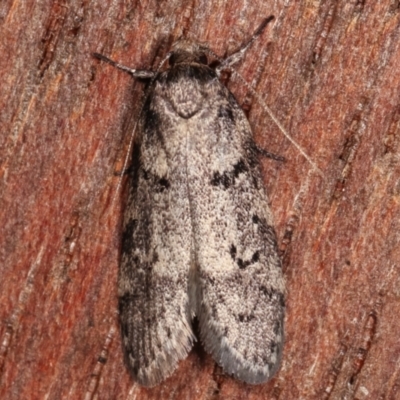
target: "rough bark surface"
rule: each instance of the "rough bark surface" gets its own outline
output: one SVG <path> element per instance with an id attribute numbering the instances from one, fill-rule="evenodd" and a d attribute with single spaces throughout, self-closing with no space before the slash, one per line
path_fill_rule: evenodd
<path id="1" fill-rule="evenodd" d="M 20 1 L 3 0 L 0 5 L 0 176 L 0 399 L 327 399 L 400 399 L 400 163 L 400 5 L 398 0 L 372 1 L 176 1 Z M 232 52 L 251 35 L 263 18 L 273 13 L 277 19 L 257 41 L 237 68 L 322 171 L 321 177 L 273 123 L 250 91 L 232 76 L 228 85 L 248 112 L 258 145 L 285 157 L 287 162 L 262 161 L 283 258 L 287 289 L 286 339 L 282 367 L 274 379 L 264 385 L 248 386 L 226 376 L 198 344 L 172 377 L 154 389 L 142 389 L 134 383 L 123 363 L 117 319 L 116 284 L 123 191 L 116 192 L 119 175 L 141 99 L 143 84 L 91 57 L 95 50 L 132 67 L 144 68 L 157 65 L 175 39 L 183 35 L 205 42 L 221 57 Z"/>

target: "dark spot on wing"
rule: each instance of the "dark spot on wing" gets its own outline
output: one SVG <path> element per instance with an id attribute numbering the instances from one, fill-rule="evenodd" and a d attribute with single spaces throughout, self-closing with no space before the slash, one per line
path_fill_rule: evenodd
<path id="1" fill-rule="evenodd" d="M 266 296 L 268 296 L 268 293 L 267 288 L 263 285 L 259 287 L 259 290 Z"/>
<path id="2" fill-rule="evenodd" d="M 243 314 L 239 314 L 238 317 L 239 322 L 248 322 L 254 319 L 255 318 L 254 314 L 245 315 Z"/>
<path id="3" fill-rule="evenodd" d="M 160 193 L 165 191 L 166 190 L 170 188 L 170 184 L 169 180 L 163 177 L 159 179 L 155 186 L 155 191 Z"/>
<path id="4" fill-rule="evenodd" d="M 286 307 L 285 306 L 285 299 L 283 293 L 279 293 L 277 294 L 279 303 L 282 308 Z"/>
<path id="5" fill-rule="evenodd" d="M 263 219 L 259 219 L 258 223 L 259 225 L 259 230 L 262 235 L 265 242 L 265 243 L 269 245 L 267 246 L 273 248 L 275 253 L 278 253 L 278 246 L 276 236 L 276 234 L 273 226 L 269 225 L 264 218 Z"/>
<path id="6" fill-rule="evenodd" d="M 211 185 L 216 186 L 221 186 L 225 189 L 228 189 L 231 185 L 231 180 L 229 175 L 230 174 L 226 172 L 221 175 L 219 172 L 215 172 L 212 179 L 211 180 Z"/>
<path id="7" fill-rule="evenodd" d="M 120 314 L 121 314 L 129 310 L 133 303 L 134 302 L 136 301 L 135 296 L 129 293 L 125 293 L 125 294 L 119 297 L 118 300 L 118 305 Z M 129 329 L 129 324 L 121 324 L 121 329 L 124 336 L 129 337 L 129 332 L 128 327 Z"/>
<path id="8" fill-rule="evenodd" d="M 254 140 L 251 140 L 246 143 L 244 147 L 246 151 L 247 156 L 247 160 L 251 169 L 253 169 L 259 165 L 260 163 L 256 144 L 255 144 Z"/>
<path id="9" fill-rule="evenodd" d="M 149 96 L 149 97 L 145 104 L 144 103 L 143 112 L 143 127 L 144 131 L 149 137 L 153 136 L 157 131 L 158 133 L 159 128 L 161 125 L 161 120 L 160 116 L 154 109 L 151 105 L 150 100 L 151 100 L 151 96 Z"/>
<path id="10" fill-rule="evenodd" d="M 280 333 L 281 329 L 281 325 L 279 321 L 276 321 L 274 325 L 273 330 L 274 334 L 277 335 Z"/>
<path id="11" fill-rule="evenodd" d="M 251 259 L 252 260 L 243 260 L 242 258 L 238 258 L 236 261 L 238 265 L 239 269 L 244 269 L 248 267 L 250 265 L 258 262 L 260 257 L 260 252 L 258 251 L 256 251 L 253 255 Z M 232 257 L 232 253 L 231 251 L 231 255 Z M 235 249 L 236 251 L 236 248 Z M 236 256 L 236 253 L 235 254 Z"/>
<path id="12" fill-rule="evenodd" d="M 138 184 L 141 175 L 141 171 L 143 171 L 142 166 L 140 160 L 141 145 L 139 143 L 134 145 L 132 155 L 132 160 L 131 164 L 128 169 L 130 170 L 129 175 L 131 179 L 130 184 L 130 191 L 131 195 L 135 193 L 139 185 Z"/>
<path id="13" fill-rule="evenodd" d="M 223 188 L 228 189 L 231 185 L 233 182 L 231 178 L 228 173 L 225 172 L 221 177 L 221 184 L 225 187 Z"/>
<path id="14" fill-rule="evenodd" d="M 218 111 L 218 118 L 221 118 L 225 120 L 227 119 L 231 122 L 234 123 L 234 117 L 231 107 L 221 106 L 220 107 Z"/>
<path id="15" fill-rule="evenodd" d="M 257 190 L 259 190 L 260 186 L 259 188 L 259 181 L 256 176 L 252 175 L 253 187 Z"/>
<path id="16" fill-rule="evenodd" d="M 154 264 L 158 262 L 159 260 L 159 256 L 157 252 L 155 251 L 153 252 L 153 256 L 152 263 Z"/>
<path id="17" fill-rule="evenodd" d="M 141 169 L 142 173 L 143 179 L 147 181 L 150 179 L 150 175 L 149 171 L 145 170 L 146 169 Z"/>
<path id="18" fill-rule="evenodd" d="M 231 92 L 229 92 L 228 99 L 228 101 L 231 106 L 235 108 L 239 108 L 238 104 L 235 98 Z"/>
<path id="19" fill-rule="evenodd" d="M 259 251 L 256 251 L 253 255 L 251 261 L 253 263 L 255 263 L 259 261 L 259 257 L 260 257 Z"/>
<path id="20" fill-rule="evenodd" d="M 277 345 L 275 341 L 272 341 L 270 344 L 270 348 L 271 354 L 272 354 L 276 352 Z"/>
<path id="21" fill-rule="evenodd" d="M 209 285 L 214 286 L 215 284 L 215 278 L 211 276 L 207 276 L 205 277 Z"/>
<path id="22" fill-rule="evenodd" d="M 241 159 L 234 165 L 234 169 L 233 174 L 234 178 L 236 178 L 238 177 L 240 173 L 244 173 L 244 172 L 248 171 L 248 170 L 243 160 Z"/>
<path id="23" fill-rule="evenodd" d="M 171 185 L 169 180 L 165 177 L 160 177 L 153 173 L 148 170 L 146 170 L 142 168 L 141 170 L 141 174 L 144 180 L 149 182 L 152 186 L 152 190 L 153 190 L 158 193 L 164 192 L 164 191 L 169 189 Z"/>
<path id="24" fill-rule="evenodd" d="M 131 219 L 125 226 L 122 236 L 122 253 L 129 253 L 130 251 L 133 247 L 133 239 L 134 231 L 136 230 L 137 226 L 137 220 L 135 219 Z"/>
<path id="25" fill-rule="evenodd" d="M 219 186 L 223 188 L 223 189 L 227 189 L 231 186 L 235 184 L 235 181 L 241 173 L 244 173 L 248 171 L 248 169 L 243 159 L 240 159 L 237 163 L 233 165 L 233 170 L 223 172 L 222 174 L 218 171 L 214 172 L 213 176 L 211 180 L 211 185 L 215 186 Z"/>
<path id="26" fill-rule="evenodd" d="M 230 254 L 233 260 L 235 260 L 237 252 L 237 249 L 235 245 L 233 244 L 232 243 L 230 250 Z"/>

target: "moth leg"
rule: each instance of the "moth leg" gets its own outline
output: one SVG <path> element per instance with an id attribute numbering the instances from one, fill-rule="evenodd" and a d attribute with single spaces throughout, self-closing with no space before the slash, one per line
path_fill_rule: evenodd
<path id="1" fill-rule="evenodd" d="M 275 160 L 275 161 L 284 162 L 286 161 L 285 157 L 269 152 L 266 150 L 261 148 L 256 145 L 255 146 L 255 151 L 262 156 L 265 157 Z"/>
<path id="2" fill-rule="evenodd" d="M 144 70 L 132 69 L 116 62 L 108 58 L 101 54 L 97 53 L 93 53 L 93 56 L 98 59 L 106 62 L 113 66 L 126 72 L 132 75 L 133 77 L 143 79 L 152 79 L 156 76 L 156 72 L 155 72 L 148 70 Z"/>
<path id="3" fill-rule="evenodd" d="M 270 16 L 263 21 L 256 31 L 252 36 L 247 42 L 248 43 L 243 44 L 239 50 L 226 58 L 216 69 L 217 76 L 222 70 L 231 68 L 235 64 L 241 60 L 248 49 L 252 44 L 262 33 L 268 24 L 270 22 L 276 17 Z"/>
<path id="4" fill-rule="evenodd" d="M 123 176 L 127 176 L 132 175 L 133 171 L 133 167 L 132 166 L 128 166 L 125 170 L 121 171 L 116 171 L 114 172 L 114 176 L 118 176 L 122 177 Z"/>

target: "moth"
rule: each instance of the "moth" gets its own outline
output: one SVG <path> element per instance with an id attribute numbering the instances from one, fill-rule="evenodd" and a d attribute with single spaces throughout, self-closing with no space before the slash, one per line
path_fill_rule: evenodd
<path id="1" fill-rule="evenodd" d="M 155 71 L 129 69 L 95 52 L 96 57 L 128 72 L 135 78 L 147 79 L 148 83 L 134 141 L 128 199 L 124 214 L 121 257 L 118 281 L 119 311 L 123 347 L 128 368 L 139 384 L 150 387 L 158 384 L 173 373 L 179 362 L 188 355 L 196 338 L 193 328 L 193 317 L 198 319 L 198 334 L 204 347 L 225 372 L 247 383 L 258 384 L 267 381 L 278 370 L 283 348 L 284 282 L 272 217 L 262 178 L 259 158 L 262 151 L 256 146 L 248 120 L 232 94 L 219 80 L 220 71 L 236 63 L 273 18 L 264 21 L 245 46 L 222 62 L 216 70 L 209 65 L 207 55 L 211 54 L 207 47 L 188 40 L 177 41 L 168 56 L 169 67 Z"/>

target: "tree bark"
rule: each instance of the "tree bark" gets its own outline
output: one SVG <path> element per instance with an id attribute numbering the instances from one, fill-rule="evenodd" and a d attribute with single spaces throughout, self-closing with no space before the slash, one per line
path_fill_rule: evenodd
<path id="1" fill-rule="evenodd" d="M 400 290 L 400 165 L 400 41 L 400 5 L 398 0 L 297 2 L 279 1 L 116 1 L 89 2 L 75 1 L 4 1 L 0 5 L 1 68 L 0 207 L 0 398 L 5 399 L 285 399 L 400 399 Z M 287 289 L 284 359 L 277 375 L 265 385 L 249 386 L 225 375 L 199 343 L 168 380 L 151 390 L 138 387 L 124 366 L 118 325 L 116 285 L 120 236 L 120 218 L 124 191 L 116 188 L 140 104 L 144 84 L 90 56 L 97 51 L 133 68 L 154 68 L 181 35 L 206 43 L 219 56 L 230 54 L 249 38 L 264 18 L 274 14 L 275 20 L 255 43 L 237 69 L 323 173 L 318 173 L 275 125 L 253 93 L 232 75 L 227 84 L 248 114 L 258 146 L 287 158 L 285 163 L 261 160 L 282 253 Z"/>

